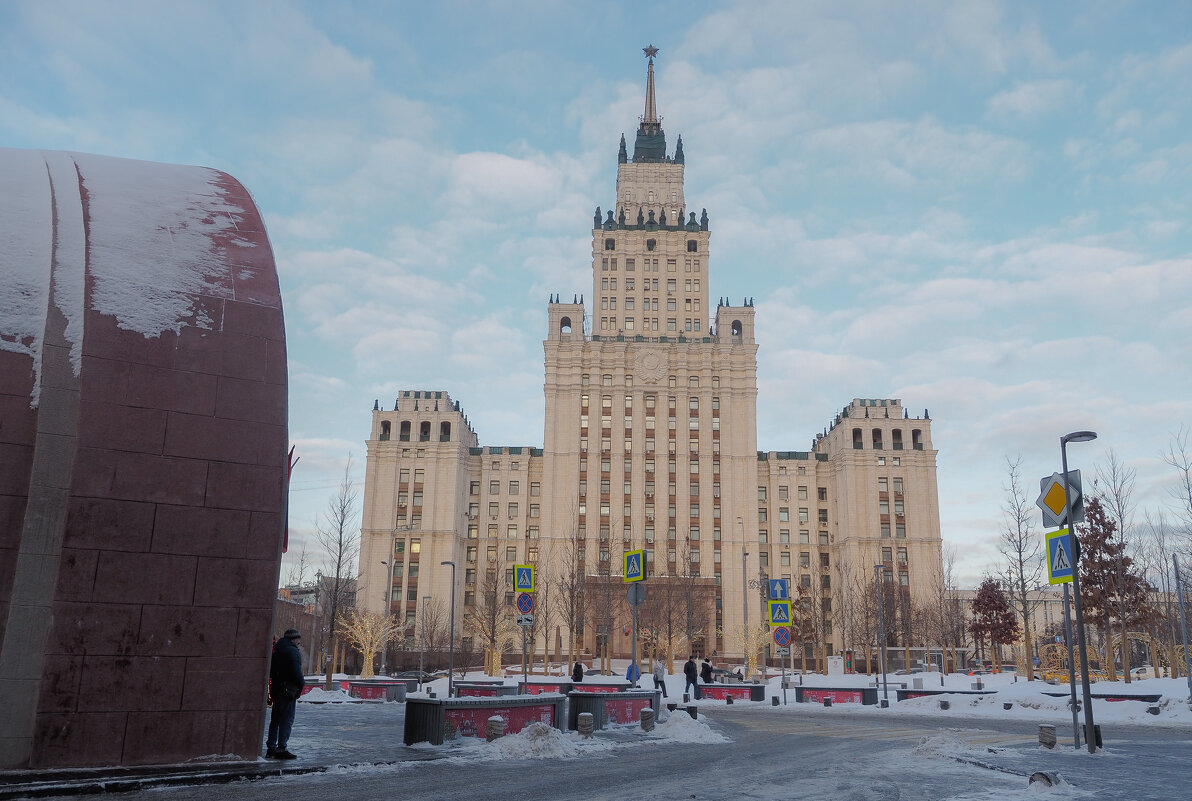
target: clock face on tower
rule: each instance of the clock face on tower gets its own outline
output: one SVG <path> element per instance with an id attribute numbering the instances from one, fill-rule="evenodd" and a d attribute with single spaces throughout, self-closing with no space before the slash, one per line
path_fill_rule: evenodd
<path id="1" fill-rule="evenodd" d="M 665 354 L 655 349 L 646 349 L 639 352 L 635 358 L 635 375 L 641 381 L 647 384 L 656 384 L 660 382 L 667 370 Z"/>

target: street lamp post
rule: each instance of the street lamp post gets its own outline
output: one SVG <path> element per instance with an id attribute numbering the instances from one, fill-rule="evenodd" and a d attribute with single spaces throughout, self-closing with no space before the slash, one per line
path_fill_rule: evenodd
<path id="1" fill-rule="evenodd" d="M 452 697 L 453 691 L 453 673 L 455 642 L 454 637 L 455 607 L 456 573 L 456 567 L 454 561 L 442 561 L 440 565 L 451 566 L 451 591 L 450 610 L 449 639 L 449 655 L 448 698 Z"/>
<path id="2" fill-rule="evenodd" d="M 1074 565 L 1072 581 L 1076 621 L 1076 638 L 1082 675 L 1081 680 L 1084 709 L 1086 746 L 1090 754 L 1096 752 L 1096 744 L 1086 646 L 1086 642 L 1079 573 L 1079 563 Z M 1068 479 L 1068 470 L 1066 454 L 1066 447 L 1069 442 L 1087 442 L 1097 438 L 1097 433 L 1090 431 L 1077 431 L 1061 436 L 1060 441 L 1061 446 L 1062 478 L 1064 487 L 1066 511 L 1066 519 L 1073 543 L 1077 542 L 1073 516 L 1072 499 Z"/>
<path id="3" fill-rule="evenodd" d="M 381 559 L 381 564 L 386 565 L 387 569 L 388 580 L 383 597 L 383 616 L 388 617 L 392 612 L 391 596 L 392 592 L 394 563 L 395 561 L 392 557 L 387 561 Z M 383 642 L 381 672 L 383 676 L 386 672 L 386 662 L 388 641 Z"/>
<path id="4" fill-rule="evenodd" d="M 879 616 L 879 640 L 878 645 L 880 669 L 882 673 L 883 697 L 883 708 L 888 707 L 888 685 L 885 652 L 884 603 L 883 599 L 882 576 L 885 569 L 884 564 L 876 564 L 874 567 Z"/>
<path id="5" fill-rule="evenodd" d="M 743 628 L 742 632 L 743 658 L 747 671 L 749 666 L 748 653 L 749 628 L 748 601 L 748 589 L 747 566 L 748 554 L 746 547 L 744 533 L 743 518 L 739 516 L 737 520 L 741 534 L 743 568 L 742 581 L 743 603 Z"/>
<path id="6" fill-rule="evenodd" d="M 421 692 L 423 688 L 425 639 L 425 634 L 427 607 L 431 596 L 423 596 L 422 612 L 419 622 L 419 649 L 420 653 L 419 664 L 419 691 Z"/>

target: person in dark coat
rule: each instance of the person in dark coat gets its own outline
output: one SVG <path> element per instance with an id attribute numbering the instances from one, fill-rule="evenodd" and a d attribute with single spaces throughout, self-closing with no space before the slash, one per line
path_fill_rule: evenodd
<path id="1" fill-rule="evenodd" d="M 295 629 L 288 629 L 274 645 L 271 659 L 270 676 L 273 705 L 267 738 L 266 757 L 277 759 L 295 759 L 296 755 L 288 751 L 288 742 L 295 716 L 297 698 L 301 695 L 304 685 L 301 654 L 296 643 L 302 635 Z"/>
<path id="2" fill-rule="evenodd" d="M 685 683 L 684 694 L 691 692 L 691 697 L 698 700 L 700 697 L 700 693 L 698 681 L 698 669 L 696 664 L 694 655 L 691 655 L 684 666 Z"/>
<path id="3" fill-rule="evenodd" d="M 581 662 L 577 661 L 574 665 L 572 673 L 572 680 L 576 683 L 581 683 L 584 676 L 584 670 Z"/>
<path id="4" fill-rule="evenodd" d="M 700 677 L 703 681 L 705 683 L 709 684 L 713 682 L 712 665 L 709 658 L 705 656 L 700 671 Z"/>

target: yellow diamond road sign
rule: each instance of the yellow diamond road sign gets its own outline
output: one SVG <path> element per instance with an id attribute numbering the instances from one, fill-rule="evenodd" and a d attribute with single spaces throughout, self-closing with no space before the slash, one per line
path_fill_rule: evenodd
<path id="1" fill-rule="evenodd" d="M 1050 528 L 1068 525 L 1063 476 L 1059 473 L 1054 473 L 1050 476 L 1040 479 L 1040 494 L 1036 502 L 1043 514 L 1043 525 Z M 1072 496 L 1071 502 L 1074 522 L 1082 522 L 1084 518 L 1083 500 L 1080 475 L 1080 470 L 1070 470 L 1068 474 L 1069 489 Z"/>

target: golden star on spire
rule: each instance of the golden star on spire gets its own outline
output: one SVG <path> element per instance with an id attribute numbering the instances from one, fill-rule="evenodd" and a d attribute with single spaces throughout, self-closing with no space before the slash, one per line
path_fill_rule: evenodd
<path id="1" fill-rule="evenodd" d="M 658 54 L 659 50 L 651 44 L 643 49 L 643 51 L 648 58 L 653 58 Z"/>

